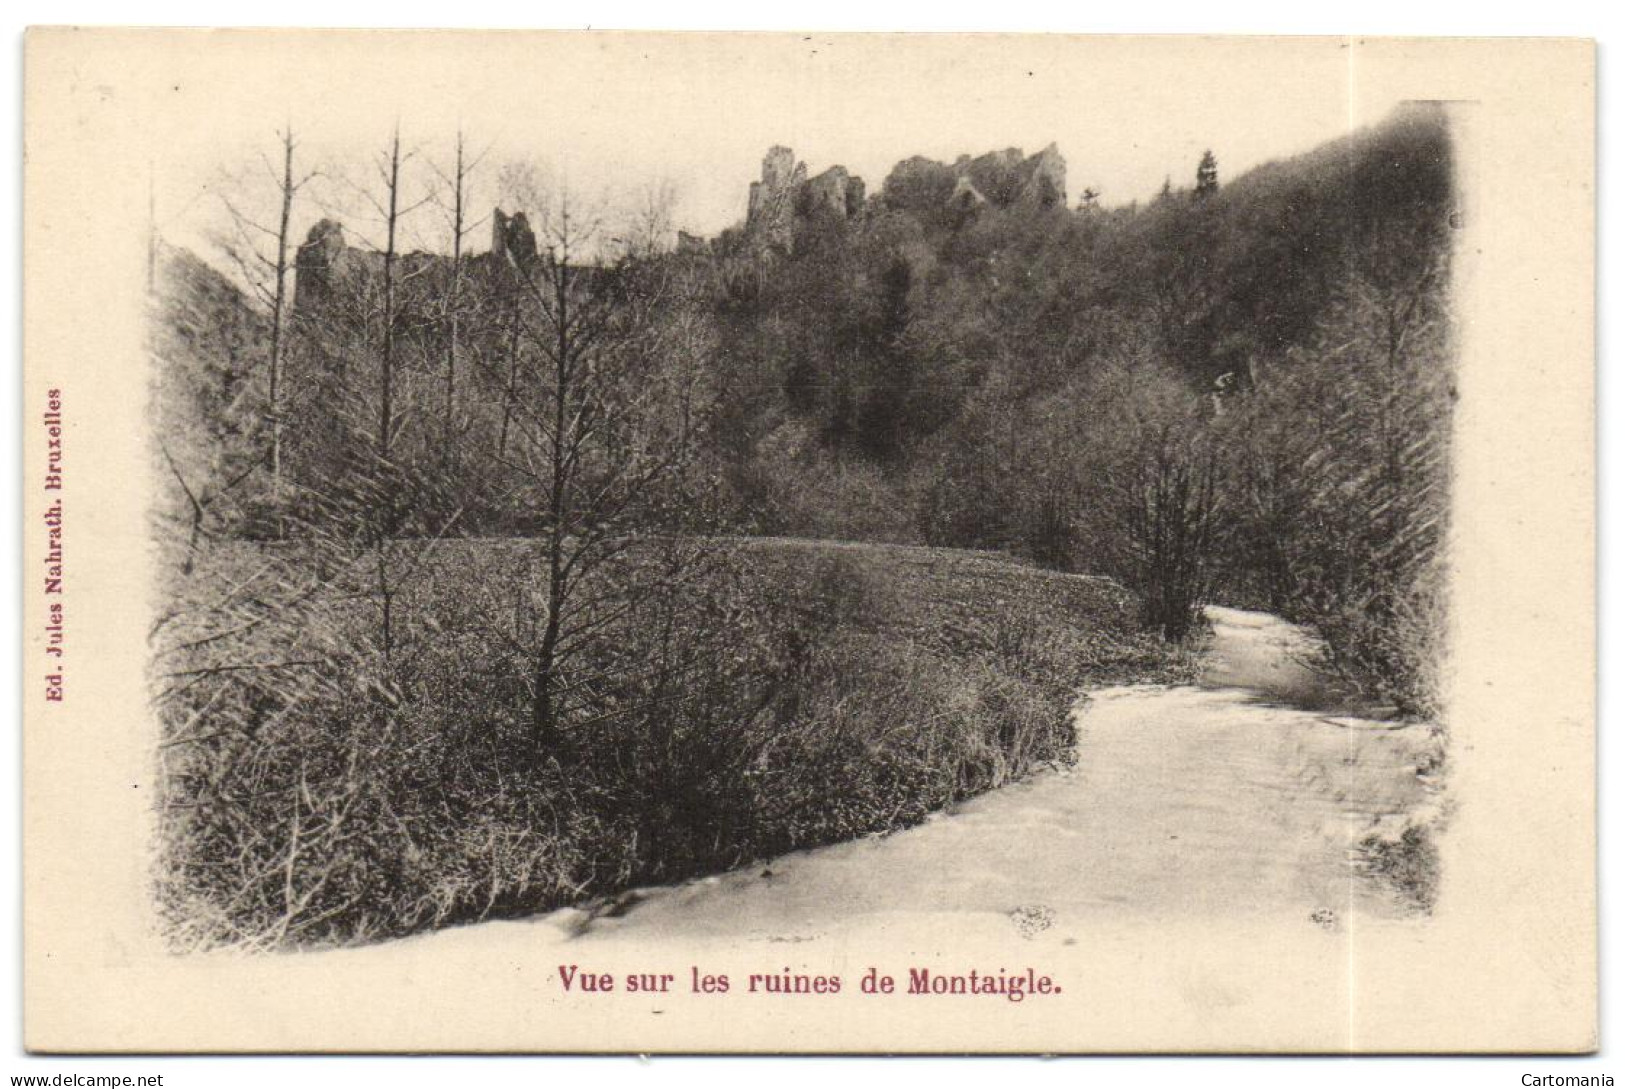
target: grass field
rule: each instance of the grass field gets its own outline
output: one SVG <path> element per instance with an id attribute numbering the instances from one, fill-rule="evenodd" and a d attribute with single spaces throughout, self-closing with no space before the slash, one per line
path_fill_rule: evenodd
<path id="1" fill-rule="evenodd" d="M 802 579 L 820 563 L 845 561 L 864 582 L 869 601 L 867 620 L 877 634 L 924 647 L 948 659 L 998 652 L 1012 672 L 1058 696 L 1063 713 L 1081 688 L 1122 683 L 1181 683 L 1193 677 L 1193 663 L 1140 625 L 1138 599 L 1109 579 L 1050 571 L 1001 554 L 932 547 L 780 538 L 741 539 L 738 544 L 767 578 Z"/>

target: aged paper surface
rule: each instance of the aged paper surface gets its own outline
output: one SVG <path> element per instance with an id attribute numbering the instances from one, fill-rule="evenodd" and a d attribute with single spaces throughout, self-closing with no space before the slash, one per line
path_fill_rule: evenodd
<path id="1" fill-rule="evenodd" d="M 1596 1046 L 1593 556 L 1593 46 L 1571 41 L 159 31 L 33 30 L 26 42 L 24 984 L 27 1046 L 46 1051 L 1324 1052 L 1587 1051 Z M 277 180 L 280 126 L 311 132 L 310 144 L 350 150 L 373 183 L 397 122 L 446 166 L 451 132 L 538 155 L 575 188 L 634 187 L 648 147 L 694 194 L 695 234 L 711 237 L 742 217 L 757 155 L 784 142 L 819 169 L 847 159 L 880 164 L 868 179 L 872 199 L 891 162 L 1057 139 L 1072 164 L 1068 206 L 1104 162 L 1182 104 L 1243 134 L 1296 124 L 1319 108 L 1353 132 L 1410 103 L 1442 103 L 1449 119 L 1457 198 L 1451 284 L 1456 360 L 1449 555 L 1449 643 L 1442 704 L 1449 748 L 1436 840 L 1437 896 L 1422 913 L 1357 911 L 1352 875 L 1346 902 L 1250 912 L 1200 886 L 1205 868 L 1244 884 L 1222 859 L 1158 853 L 1156 811 L 1124 811 L 1101 873 L 1148 900 L 1080 914 L 1038 892 L 1048 875 L 1025 874 L 1006 902 L 982 889 L 977 909 L 857 886 L 915 882 L 909 847 L 834 847 L 575 914 L 503 917 L 371 941 L 262 953 L 255 941 L 182 952 L 158 904 L 160 737 L 153 664 L 169 599 L 151 509 L 179 475 L 149 405 L 158 366 L 148 309 L 153 267 L 183 247 L 231 278 L 189 202 L 217 200 L 211 169 L 241 161 Z M 289 916 L 322 877 L 306 877 L 299 845 L 323 835 L 310 774 L 296 786 L 287 851 Z M 1028 838 L 1065 836 L 987 798 L 920 831 L 1004 814 L 1013 858 Z M 909 994 L 911 972 L 961 977 L 997 975 L 1002 994 Z M 993 885 L 1009 877 L 971 841 L 935 869 Z M 1090 121 L 1087 148 L 1041 131 L 1063 97 Z M 1304 141 L 1278 150 L 1262 139 L 1238 172 L 1342 135 L 1304 121 Z M 1351 795 L 1328 789 L 1327 836 L 1361 803 L 1358 774 L 1348 770 Z M 839 978 L 839 991 L 778 994 L 766 978 Z M 1386 744 L 1349 727 L 1346 771 Z M 1007 116 L 1010 135 L 986 140 L 964 117 Z M 629 994 L 628 976 L 670 974 L 668 989 Z M 1153 200 L 1126 177 L 1104 203 Z M 1141 849 L 1132 881 L 1104 871 Z M 1282 816 L 1280 853 L 1296 851 L 1298 829 Z M 1086 718 L 1074 776 L 1091 774 Z M 895 993 L 867 993 L 869 976 L 894 978 Z M 612 991 L 583 991 L 585 976 L 610 976 Z M 778 866 L 792 891 L 767 896 Z M 414 237 L 398 250 L 446 249 Z M 1250 799 L 1239 767 L 1234 806 Z M 1183 144 L 1165 159 L 1187 173 Z M 1010 978 L 1033 991 L 1012 1002 Z"/>

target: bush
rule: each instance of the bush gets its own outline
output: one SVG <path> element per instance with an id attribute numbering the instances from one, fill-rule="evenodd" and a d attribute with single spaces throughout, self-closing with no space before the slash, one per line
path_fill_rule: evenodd
<path id="1" fill-rule="evenodd" d="M 1356 277 L 1344 286 L 1336 305 L 1324 317 L 1314 344 L 1256 375 L 1256 388 L 1230 419 L 1235 476 L 1241 483 L 1235 558 L 1287 617 L 1314 625 L 1326 640 L 1334 664 L 1361 689 L 1410 716 L 1428 717 L 1439 713 L 1438 675 L 1445 636 L 1445 545 L 1449 520 L 1451 418 L 1454 398 L 1447 265 L 1443 256 L 1391 282 Z"/>

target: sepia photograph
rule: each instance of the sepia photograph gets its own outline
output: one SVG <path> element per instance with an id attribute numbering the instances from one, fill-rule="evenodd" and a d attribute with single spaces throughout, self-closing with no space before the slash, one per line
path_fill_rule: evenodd
<path id="1" fill-rule="evenodd" d="M 1580 41 L 48 29 L 27 36 L 27 554 L 25 655 L 28 1046 L 44 1051 L 1585 1052 L 1596 1048 L 1590 288 L 1592 45 Z M 1532 170 L 1563 193 L 1546 228 L 1507 215 L 1510 141 L 1538 129 Z M 1485 87 L 1487 60 L 1545 84 L 1546 101 L 1514 109 Z M 111 788 L 73 816 L 61 764 L 87 756 Z M 113 1012 L 91 994 L 133 976 L 152 1000 Z M 1553 770 L 1508 777 L 1535 731 Z M 91 871 L 116 875 L 105 899 L 67 899 Z M 1528 250 L 1545 249 L 1551 275 L 1517 288 Z"/>
<path id="2" fill-rule="evenodd" d="M 194 203 L 210 251 L 152 239 L 156 451 L 168 475 L 153 514 L 162 561 L 153 660 L 161 741 L 162 905 L 177 944 L 288 947 L 382 939 L 495 917 L 570 908 L 569 927 L 832 926 L 875 911 L 996 911 L 1037 930 L 1061 913 L 1270 911 L 1333 928 L 1347 911 L 1425 915 L 1436 893 L 1448 745 L 1438 711 L 1454 362 L 1448 302 L 1455 190 L 1447 110 L 1405 104 L 1363 130 L 1229 179 L 1211 149 L 1126 205 L 1074 180 L 1057 145 L 902 158 L 876 183 L 776 144 L 734 189 L 744 217 L 712 234 L 682 230 L 678 184 L 654 175 L 621 194 L 570 193 L 568 173 L 530 158 L 500 162 L 467 130 L 434 145 L 389 123 L 352 161 L 315 161 L 290 123 Z M 666 894 L 686 881 L 797 851 L 906 830 L 985 794 L 984 803 L 861 853 L 809 854 L 675 909 Z"/>

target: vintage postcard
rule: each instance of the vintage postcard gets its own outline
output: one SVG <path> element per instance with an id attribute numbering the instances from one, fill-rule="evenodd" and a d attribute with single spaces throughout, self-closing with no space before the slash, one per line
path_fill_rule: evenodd
<path id="1" fill-rule="evenodd" d="M 44 29 L 25 39 L 24 1040 L 37 1052 L 1585 1052 L 1597 1047 L 1593 516 L 1594 46 L 1584 40 Z"/>

